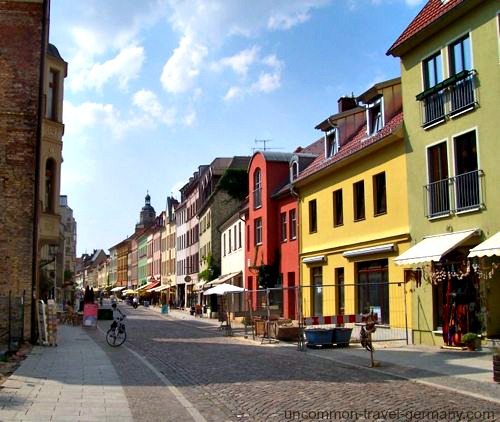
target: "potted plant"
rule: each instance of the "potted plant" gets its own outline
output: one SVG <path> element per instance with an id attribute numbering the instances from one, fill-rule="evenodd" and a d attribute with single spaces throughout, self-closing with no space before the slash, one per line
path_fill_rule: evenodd
<path id="1" fill-rule="evenodd" d="M 462 336 L 462 342 L 466 345 L 468 349 L 472 351 L 476 350 L 476 343 L 478 338 L 477 334 L 470 332 L 469 332 Z"/>
<path id="2" fill-rule="evenodd" d="M 496 382 L 500 383 L 500 348 L 494 348 L 493 351 L 493 378 Z"/>

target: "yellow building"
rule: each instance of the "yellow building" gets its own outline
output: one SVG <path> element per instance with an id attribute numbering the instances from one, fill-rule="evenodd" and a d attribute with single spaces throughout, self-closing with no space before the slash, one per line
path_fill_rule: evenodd
<path id="1" fill-rule="evenodd" d="M 403 339 L 411 335 L 411 292 L 404 282 L 404 271 L 393 264 L 393 258 L 409 247 L 409 233 L 405 154 L 403 139 L 400 78 L 377 84 L 357 98 L 340 98 L 339 113 L 328 118 L 317 126 L 324 134 L 324 151 L 305 171 L 300 169 L 294 185 L 299 195 L 300 258 L 302 309 L 304 316 L 326 316 L 344 314 L 377 313 L 381 328 L 376 331 L 382 337 Z"/>
<path id="2" fill-rule="evenodd" d="M 430 0 L 387 52 L 401 59 L 405 139 L 406 143 L 412 248 L 395 260 L 400 266 L 415 271 L 415 289 L 413 305 L 413 328 L 416 343 L 459 345 L 461 335 L 469 331 L 495 336 L 500 335 L 500 285 L 498 273 L 489 281 L 478 272 L 479 261 L 469 259 L 470 248 L 495 235 L 500 229 L 500 196 L 498 192 L 499 168 L 498 164 L 499 114 L 500 83 L 499 74 L 499 2 L 492 0 Z M 488 273 L 495 258 L 490 258 L 483 274 Z M 491 247 L 484 255 L 495 252 Z"/>

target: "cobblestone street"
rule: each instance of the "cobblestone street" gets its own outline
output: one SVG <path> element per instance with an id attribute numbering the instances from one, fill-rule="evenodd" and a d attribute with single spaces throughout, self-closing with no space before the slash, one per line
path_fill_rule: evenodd
<path id="1" fill-rule="evenodd" d="M 177 420 L 186 414 L 186 405 L 172 395 L 152 369 L 146 367 L 134 352 L 146 359 L 155 369 L 165 376 L 175 389 L 195 408 L 194 419 L 214 421 L 231 420 L 268 421 L 328 419 L 333 420 L 413 420 L 431 420 L 430 416 L 420 412 L 436 412 L 440 420 L 495 420 L 500 413 L 500 405 L 450 391 L 419 384 L 362 368 L 357 368 L 317 358 L 310 353 L 300 352 L 293 348 L 222 336 L 216 327 L 193 320 L 182 321 L 154 314 L 146 309 L 128 310 L 126 347 L 112 349 L 106 346 L 101 331 L 90 333 L 111 358 L 121 379 L 135 420 Z M 495 416 L 479 416 L 478 412 L 493 411 Z"/>

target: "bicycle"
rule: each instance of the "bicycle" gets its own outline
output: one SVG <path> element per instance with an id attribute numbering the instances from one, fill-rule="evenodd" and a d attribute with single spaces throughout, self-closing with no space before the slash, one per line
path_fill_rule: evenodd
<path id="1" fill-rule="evenodd" d="M 122 321 L 126 318 L 124 314 L 123 316 L 118 318 L 113 323 L 109 329 L 106 334 L 106 340 L 108 344 L 112 347 L 117 347 L 122 345 L 126 340 L 127 336 L 124 322 Z"/>

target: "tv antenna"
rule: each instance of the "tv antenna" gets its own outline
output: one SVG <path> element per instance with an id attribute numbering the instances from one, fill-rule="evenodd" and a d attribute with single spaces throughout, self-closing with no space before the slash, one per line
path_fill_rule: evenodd
<path id="1" fill-rule="evenodd" d="M 275 150 L 282 149 L 284 148 L 271 148 L 266 145 L 271 142 L 273 141 L 270 139 L 256 139 L 254 140 L 255 144 L 259 144 L 259 143 L 263 145 L 263 148 L 253 147 L 252 148 L 252 153 L 253 153 L 257 150 L 266 151 L 271 150 Z"/>

